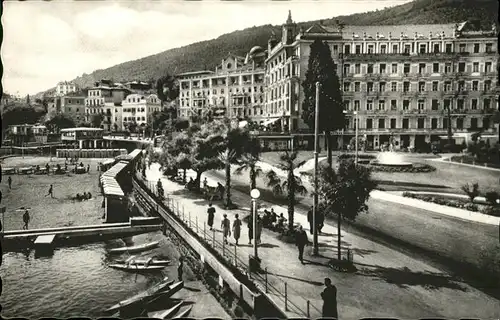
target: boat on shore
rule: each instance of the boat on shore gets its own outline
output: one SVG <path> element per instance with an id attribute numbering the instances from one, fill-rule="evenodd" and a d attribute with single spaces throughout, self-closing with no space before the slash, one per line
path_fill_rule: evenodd
<path id="1" fill-rule="evenodd" d="M 170 319 L 177 319 L 186 317 L 190 312 L 192 308 L 192 306 L 190 306 L 188 307 L 175 316 Z"/>
<path id="2" fill-rule="evenodd" d="M 146 263 L 150 266 L 167 266 L 171 264 L 171 260 L 169 260 L 157 257 L 149 258 L 141 258 L 135 259 L 135 257 L 131 257 L 133 258 L 125 259 L 116 259 L 113 261 L 117 264 L 128 264 L 126 263 L 133 265 L 145 265 Z"/>
<path id="3" fill-rule="evenodd" d="M 131 253 L 140 252 L 150 250 L 159 246 L 159 241 L 156 241 L 148 243 L 134 246 L 116 248 L 108 250 L 109 253 L 127 253 L 125 252 Z"/>
<path id="4" fill-rule="evenodd" d="M 106 313 L 114 312 L 120 309 L 131 305 L 140 302 L 150 299 L 156 298 L 158 293 L 162 293 L 163 290 L 168 289 L 174 282 L 174 280 L 168 281 L 168 277 L 165 277 L 161 282 L 153 286 L 147 290 L 139 293 L 127 299 L 120 302 L 105 310 Z"/>
<path id="5" fill-rule="evenodd" d="M 157 300 L 161 298 L 161 299 L 165 298 L 169 298 L 173 295 L 179 291 L 184 287 L 184 283 L 183 281 L 179 281 L 179 282 L 171 284 L 168 288 L 166 288 L 160 292 L 158 292 L 155 296 L 150 299 L 149 299 L 148 303 L 152 303 Z"/>
<path id="6" fill-rule="evenodd" d="M 184 302 L 182 301 L 170 308 L 169 309 L 152 312 L 148 312 L 148 317 L 151 318 L 164 319 L 171 318 L 179 309 Z"/>
<path id="7" fill-rule="evenodd" d="M 110 267 L 116 269 L 127 271 L 156 271 L 164 269 L 167 265 L 153 265 L 133 264 L 127 264 L 123 263 L 125 264 L 113 264 L 107 265 Z"/>

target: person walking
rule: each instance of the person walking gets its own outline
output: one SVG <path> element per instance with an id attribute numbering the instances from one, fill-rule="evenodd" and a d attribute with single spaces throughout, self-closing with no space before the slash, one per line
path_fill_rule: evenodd
<path id="1" fill-rule="evenodd" d="M 249 243 L 247 244 L 251 245 L 252 244 L 253 236 L 253 215 L 252 213 L 249 217 L 248 224 L 247 223 L 248 229 L 248 233 Z"/>
<path id="2" fill-rule="evenodd" d="M 211 231 L 213 228 L 214 216 L 216 211 L 214 207 L 213 208 L 211 203 L 209 203 L 209 206 L 207 210 L 208 216 L 207 223 Z"/>
<path id="3" fill-rule="evenodd" d="M 179 263 L 177 269 L 178 277 L 178 281 L 183 281 L 183 260 L 184 260 L 182 256 L 180 256 L 179 259 Z"/>
<path id="4" fill-rule="evenodd" d="M 208 186 L 208 182 L 206 176 L 203 181 L 203 189 L 206 190 Z"/>
<path id="5" fill-rule="evenodd" d="M 231 234 L 230 227 L 230 222 L 225 213 L 223 216 L 223 219 L 221 223 L 221 228 L 223 232 L 223 238 L 225 243 L 228 244 L 228 236 L 232 235 Z"/>
<path id="6" fill-rule="evenodd" d="M 26 209 L 23 215 L 23 221 L 24 223 L 23 230 L 28 230 L 28 226 L 30 219 L 29 211 Z"/>
<path id="7" fill-rule="evenodd" d="M 10 175 L 8 178 L 8 183 L 9 189 L 11 189 L 12 183 L 12 179 Z"/>
<path id="8" fill-rule="evenodd" d="M 323 212 L 317 212 L 317 222 L 318 234 L 321 234 L 322 230 L 322 229 L 324 226 L 324 224 L 325 216 Z"/>
<path id="9" fill-rule="evenodd" d="M 263 222 L 259 215 L 257 215 L 257 223 L 256 238 L 255 240 L 257 244 L 260 244 L 261 242 L 261 235 L 263 226 Z"/>
<path id="10" fill-rule="evenodd" d="M 87 173 L 91 172 L 90 171 L 90 164 L 88 164 L 87 167 Z"/>
<path id="11" fill-rule="evenodd" d="M 54 199 L 53 192 L 53 185 L 51 184 L 49 188 L 48 193 L 46 196 L 50 195 L 52 199 L 53 197 Z"/>
<path id="12" fill-rule="evenodd" d="M 325 288 L 321 294 L 323 300 L 322 315 L 323 318 L 333 318 L 338 319 L 337 302 L 337 289 L 332 283 L 330 278 L 325 278 L 324 280 Z"/>
<path id="13" fill-rule="evenodd" d="M 47 175 L 48 175 L 50 171 L 50 166 L 48 162 L 46 165 Z"/>
<path id="14" fill-rule="evenodd" d="M 235 216 L 235 219 L 233 223 L 233 234 L 235 241 L 236 246 L 238 246 L 238 242 L 240 237 L 241 231 L 241 227 L 242 223 L 240 219 L 239 221 L 239 216 L 237 213 Z"/>
<path id="15" fill-rule="evenodd" d="M 313 228 L 313 207 L 312 205 L 307 213 L 307 220 L 309 224 L 310 228 L 310 234 L 313 234 L 314 229 Z"/>
<path id="16" fill-rule="evenodd" d="M 300 260 L 302 264 L 304 264 L 303 260 L 303 256 L 304 248 L 308 243 L 308 238 L 306 233 L 303 229 L 302 225 L 300 225 L 297 232 L 296 237 L 296 244 L 298 248 L 299 254 L 299 260 Z"/>

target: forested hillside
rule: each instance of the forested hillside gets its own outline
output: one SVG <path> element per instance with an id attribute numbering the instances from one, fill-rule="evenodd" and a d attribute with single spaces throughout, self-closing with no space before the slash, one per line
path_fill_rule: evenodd
<path id="1" fill-rule="evenodd" d="M 103 70 L 97 70 L 89 75 L 85 74 L 75 79 L 76 84 L 84 87 L 90 86 L 96 81 L 104 78 L 116 81 L 124 81 L 133 79 L 149 81 L 159 78 L 167 73 L 173 74 L 204 69 L 213 69 L 228 52 L 243 55 L 252 47 L 258 45 L 267 48 L 267 42 L 273 31 L 279 37 L 281 33 L 281 26 L 264 25 L 226 34 L 212 40 L 195 43 L 190 45 L 165 51 L 157 54 L 133 61 L 126 62 Z M 448 23 L 459 22 L 476 18 L 486 25 L 498 22 L 498 0 L 417 0 L 410 3 L 376 11 L 330 18 L 325 17 L 322 24 L 329 25 L 334 24 L 337 19 L 347 25 L 364 25 L 419 24 Z M 312 21 L 299 24 L 305 28 L 318 21 Z M 282 17 L 284 22 L 286 17 Z"/>

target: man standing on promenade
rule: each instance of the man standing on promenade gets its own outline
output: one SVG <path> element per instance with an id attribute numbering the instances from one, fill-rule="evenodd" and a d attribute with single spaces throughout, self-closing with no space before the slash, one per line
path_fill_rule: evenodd
<path id="1" fill-rule="evenodd" d="M 223 219 L 221 225 L 221 226 L 223 233 L 223 238 L 225 243 L 228 244 L 228 238 L 231 234 L 230 229 L 230 222 L 226 214 L 223 215 Z"/>
<path id="2" fill-rule="evenodd" d="M 23 230 L 28 230 L 28 225 L 30 220 L 30 216 L 28 210 L 26 209 L 23 215 L 23 221 L 24 223 Z"/>
<path id="3" fill-rule="evenodd" d="M 313 228 L 313 206 L 311 206 L 309 211 L 307 213 L 307 219 L 309 223 L 310 229 L 310 234 L 313 234 L 314 229 Z"/>
<path id="4" fill-rule="evenodd" d="M 53 197 L 54 199 L 53 195 L 53 185 L 51 184 L 47 195 L 46 196 L 50 195 L 52 199 Z"/>
<path id="5" fill-rule="evenodd" d="M 8 179 L 8 183 L 9 189 L 11 189 L 12 181 L 12 179 L 9 175 Z"/>
<path id="6" fill-rule="evenodd" d="M 303 229 L 302 225 L 300 225 L 296 235 L 296 244 L 298 248 L 299 252 L 299 260 L 300 260 L 302 264 L 304 264 L 303 260 L 303 256 L 304 248 L 308 243 L 308 240 L 306 232 Z"/>
<path id="7" fill-rule="evenodd" d="M 325 278 L 324 282 L 325 288 L 321 294 L 323 300 L 322 317 L 325 318 L 333 318 L 338 319 L 337 302 L 337 289 L 332 283 L 330 278 Z"/>
<path id="8" fill-rule="evenodd" d="M 240 237 L 241 231 L 241 226 L 242 224 L 240 219 L 239 221 L 239 216 L 237 213 L 235 216 L 235 219 L 233 223 L 233 233 L 235 241 L 235 245 L 238 246 L 238 242 Z"/>
<path id="9" fill-rule="evenodd" d="M 207 212 L 208 216 L 207 223 L 210 228 L 210 230 L 212 230 L 214 219 L 215 211 L 216 211 L 214 207 L 213 208 L 211 203 L 209 203 L 209 209 L 208 207 Z"/>

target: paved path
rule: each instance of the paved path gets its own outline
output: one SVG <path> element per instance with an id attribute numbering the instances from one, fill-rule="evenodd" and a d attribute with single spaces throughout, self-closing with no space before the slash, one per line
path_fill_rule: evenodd
<path id="1" fill-rule="evenodd" d="M 298 261 L 296 248 L 277 239 L 275 233 L 265 229 L 262 235 L 262 244 L 258 252 L 263 261 L 263 267 L 268 267 L 270 288 L 271 293 L 278 291 L 284 292 L 284 280 L 288 285 L 288 295 L 292 303 L 290 315 L 303 316 L 298 309 L 305 310 L 306 300 L 310 300 L 312 304 L 310 317 L 318 317 L 322 302 L 319 295 L 321 291 L 323 278 L 330 277 L 338 289 L 338 307 L 340 316 L 345 319 L 357 319 L 361 317 L 393 317 L 402 318 L 435 317 L 457 318 L 464 317 L 498 318 L 500 314 L 499 301 L 420 261 L 376 243 L 346 232 L 342 236 L 342 249 L 350 248 L 354 253 L 354 259 L 358 272 L 351 274 L 335 272 L 325 265 L 330 257 L 336 256 L 336 228 L 326 224 L 323 234 L 319 237 L 321 257 L 313 258 L 306 254 L 307 265 L 303 265 Z M 166 179 L 162 179 L 165 191 L 183 207 L 186 214 L 193 220 L 197 218 L 200 223 L 206 219 L 207 201 L 196 199 L 179 185 Z M 248 213 L 248 208 L 227 211 L 217 207 L 215 226 L 220 226 L 222 214 L 226 213 L 231 221 L 237 212 L 242 218 Z M 241 205 L 250 202 L 249 196 L 233 190 L 233 201 Z M 244 262 L 252 251 L 250 246 L 242 245 L 237 248 L 238 255 Z M 157 165 L 152 165 L 147 174 L 148 180 L 157 181 L 159 174 Z M 305 213 L 300 210 L 296 210 L 295 220 L 308 228 Z M 244 223 L 240 243 L 247 243 L 247 230 Z M 286 208 L 274 206 L 277 213 L 286 212 Z M 284 305 L 277 294 L 272 294 L 278 304 Z M 221 238 L 221 234 L 217 232 L 216 237 Z M 209 185 L 217 182 L 209 180 Z M 261 201 L 261 205 L 270 205 Z"/>

